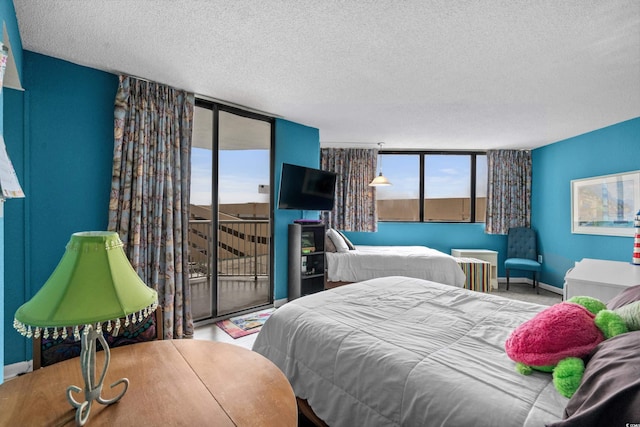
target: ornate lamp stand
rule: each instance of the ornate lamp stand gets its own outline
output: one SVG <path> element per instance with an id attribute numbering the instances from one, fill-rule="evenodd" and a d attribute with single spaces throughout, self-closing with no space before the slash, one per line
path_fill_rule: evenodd
<path id="1" fill-rule="evenodd" d="M 72 406 L 77 409 L 75 418 L 77 426 L 83 426 L 86 422 L 89 416 L 92 404 L 94 400 L 103 405 L 109 405 L 115 403 L 124 395 L 128 388 L 129 382 L 128 378 L 122 378 L 110 385 L 111 389 L 123 382 L 124 388 L 116 397 L 109 399 L 104 399 L 101 395 L 104 380 L 110 361 L 110 351 L 102 332 L 95 329 L 90 325 L 86 325 L 81 341 L 81 352 L 80 357 L 82 374 L 84 379 L 85 385 L 84 390 L 77 386 L 72 385 L 67 388 L 67 399 Z M 99 377 L 99 381 L 96 384 L 96 351 L 97 341 L 101 343 L 105 356 L 103 369 Z M 71 393 L 79 393 L 83 391 L 85 400 L 81 402 L 76 401 Z"/>

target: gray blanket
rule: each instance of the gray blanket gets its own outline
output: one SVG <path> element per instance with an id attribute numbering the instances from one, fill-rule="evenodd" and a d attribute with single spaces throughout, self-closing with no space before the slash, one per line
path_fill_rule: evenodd
<path id="1" fill-rule="evenodd" d="M 514 363 L 504 353 L 504 342 L 512 330 L 546 307 L 413 278 L 388 277 L 365 281 L 297 299 L 276 310 L 263 327 L 257 338 L 253 349 L 273 361 L 287 376 L 297 396 L 307 400 L 317 415 L 331 426 L 539 426 L 560 419 L 567 399 L 559 395 L 553 386 L 550 374 L 538 373 L 525 377 L 514 371 Z"/>

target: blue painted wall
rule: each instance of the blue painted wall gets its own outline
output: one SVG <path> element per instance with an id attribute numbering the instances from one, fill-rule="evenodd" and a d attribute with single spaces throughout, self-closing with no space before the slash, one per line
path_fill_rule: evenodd
<path id="1" fill-rule="evenodd" d="M 6 131 L 21 135 L 23 127 L 17 118 L 18 112 L 25 111 L 24 135 L 16 139 L 25 140 L 24 156 L 17 156 L 17 170 L 20 180 L 28 183 L 28 196 L 25 207 L 7 205 L 6 214 L 12 218 L 11 239 L 6 239 L 7 283 L 13 284 L 5 302 L 5 365 L 31 359 L 31 343 L 12 329 L 13 312 L 42 286 L 57 264 L 72 233 L 77 231 L 106 229 L 113 149 L 113 104 L 117 86 L 117 76 L 27 51 L 25 55 L 25 79 L 28 84 L 26 95 L 15 94 L 10 101 L 16 113 L 8 122 Z M 276 136 L 274 194 L 278 194 L 280 175 L 283 162 L 315 167 L 319 165 L 319 130 L 283 120 L 277 120 L 275 126 Z M 276 254 L 276 265 L 274 269 L 275 299 L 287 297 L 287 224 L 302 216 L 318 218 L 316 213 L 276 209 L 274 243 Z"/>
<path id="2" fill-rule="evenodd" d="M 484 233 L 485 228 L 484 223 L 465 224 L 449 223 L 421 223 L 399 222 L 379 222 L 379 232 L 375 233 L 344 232 L 354 244 L 371 245 L 417 245 L 428 246 L 449 254 L 452 248 L 481 248 L 501 251 L 506 248 L 506 236 L 490 235 Z"/>
<path id="3" fill-rule="evenodd" d="M 318 212 L 293 210 L 277 209 L 277 203 L 280 185 L 280 180 L 283 163 L 287 163 L 310 167 L 318 168 L 320 163 L 320 152 L 319 131 L 320 130 L 277 118 L 275 125 L 275 158 L 274 177 L 275 187 L 274 192 L 275 198 L 274 221 L 274 249 L 275 253 L 274 268 L 274 296 L 275 300 L 287 298 L 288 292 L 287 288 L 288 272 L 288 225 L 301 218 L 318 219 Z"/>
<path id="4" fill-rule="evenodd" d="M 0 0 L 0 20 L 6 25 L 7 31 L 11 44 L 12 52 L 18 73 L 18 77 L 22 82 L 22 70 L 23 54 L 22 45 L 13 2 L 9 0 Z M 4 244 L 5 240 L 5 223 L 13 225 L 9 220 L 5 220 L 6 216 L 6 212 L 3 205 L 0 209 L 0 366 L 4 366 L 5 354 L 4 347 L 5 337 L 5 277 L 5 248 Z M 4 136 L 6 144 L 14 140 L 4 126 L 4 121 L 6 120 L 5 111 L 12 111 L 13 106 L 9 101 L 5 109 L 5 98 L 8 92 L 15 92 L 7 89 L 3 89 L 0 99 L 0 129 L 0 133 Z M 15 142 L 18 147 L 18 151 L 22 151 L 22 140 Z M 10 159 L 15 150 L 11 150 L 7 145 L 7 149 Z M 0 384 L 3 383 L 4 375 L 0 375 Z M 8 206 L 16 202 L 11 201 L 6 204 Z"/>
<path id="5" fill-rule="evenodd" d="M 24 51 L 24 136 L 7 142 L 7 149 L 20 148 L 24 154 L 16 168 L 21 183 L 26 183 L 27 196 L 24 208 L 13 203 L 5 205 L 6 216 L 12 220 L 5 243 L 7 293 L 4 307 L 5 365 L 31 359 L 31 341 L 20 336 L 12 327 L 12 319 L 16 309 L 39 290 L 56 266 L 72 233 L 79 231 L 106 229 L 107 221 L 113 150 L 113 106 L 118 83 L 117 76 L 38 54 Z M 6 97 L 7 108 L 12 104 L 12 114 L 5 115 L 5 132 L 19 135 L 21 126 L 17 111 L 21 110 L 19 96 Z"/>
<path id="6" fill-rule="evenodd" d="M 485 228 L 484 223 L 467 224 L 451 223 L 422 223 L 400 222 L 379 222 L 377 233 L 355 232 L 345 232 L 345 234 L 354 244 L 369 245 L 416 245 L 427 246 L 449 254 L 452 248 L 471 249 L 488 249 L 498 251 L 498 276 L 504 276 L 503 265 L 506 249 L 506 236 L 485 234 Z"/>
<path id="7" fill-rule="evenodd" d="M 27 198 L 22 199 L 13 199 L 5 202 L 4 209 L 6 229 L 4 233 L 5 253 L 3 258 L 5 265 L 3 277 L 5 281 L 5 300 L 3 316 L 2 320 L 4 324 L 2 332 L 7 343 L 19 336 L 12 326 L 14 311 L 12 301 L 24 299 L 26 282 L 24 266 L 26 261 L 25 250 L 26 246 L 25 221 L 30 194 L 29 182 L 27 178 L 26 152 L 25 135 L 25 100 L 27 96 L 25 92 L 14 90 L 3 88 L 5 106 L 4 123 L 4 136 L 7 149 L 20 183 Z M 13 352 L 5 351 L 6 356 Z M 3 344 L 3 350 L 8 347 Z"/>
<path id="8" fill-rule="evenodd" d="M 636 170 L 640 170 L 640 117 L 533 150 L 532 155 L 533 174 L 532 193 L 532 227 L 538 231 L 540 250 L 544 258 L 541 282 L 562 288 L 566 271 L 583 258 L 595 258 L 622 261 L 631 261 L 633 246 L 633 237 L 602 236 L 571 233 L 571 197 L 570 180 Z"/>
<path id="9" fill-rule="evenodd" d="M 0 330 L 0 342 L 4 337 L 4 364 L 31 359 L 30 343 L 15 332 L 11 325 L 15 309 L 34 294 L 45 281 L 59 260 L 72 232 L 106 228 L 113 141 L 113 102 L 117 86 L 117 76 L 29 52 L 17 52 L 24 69 L 22 81 L 27 93 L 3 89 L 4 132 L 8 148 L 28 197 L 22 202 L 5 204 L 5 218 L 11 218 L 11 225 L 0 238 L 0 255 L 4 252 L 6 272 L 0 286 L 7 294 L 0 318 L 6 322 Z M 561 287 L 565 270 L 582 257 L 629 260 L 632 238 L 570 235 L 569 180 L 629 170 L 640 169 L 640 118 L 626 122 L 533 150 L 533 225 L 539 232 L 541 249 L 545 257 L 542 282 Z M 380 223 L 379 233 L 346 233 L 357 244 L 380 244 L 427 245 L 448 253 L 453 247 L 493 249 L 499 251 L 499 275 L 504 276 L 502 264 L 506 246 L 506 236 L 485 235 L 483 224 L 446 224 Z M 319 167 L 319 130 L 279 119 L 275 123 L 276 144 L 275 148 L 274 193 L 277 202 L 282 162 Z M 287 297 L 287 225 L 300 217 L 317 218 L 317 212 L 281 210 L 274 208 L 275 299 Z M 8 13 L 6 2 L 1 1 L 0 14 L 9 14 L 17 29 L 12 4 Z M 12 43 L 20 39 L 17 33 L 12 36 Z"/>
<path id="10" fill-rule="evenodd" d="M 595 258 L 624 261 L 630 261 L 632 251 L 633 237 L 621 237 L 571 234 L 571 223 L 570 180 L 640 169 L 640 117 L 628 121 L 555 143 L 532 151 L 532 226 L 538 233 L 539 248 L 544 260 L 540 282 L 562 288 L 566 271 L 583 258 Z M 447 253 L 453 248 L 484 248 L 499 251 L 498 275 L 503 278 L 505 274 L 503 265 L 506 252 L 506 236 L 488 235 L 484 233 L 484 224 L 455 224 L 451 223 L 433 224 L 381 222 L 377 233 L 345 233 L 354 244 L 389 245 L 426 245 Z"/>
<path id="11" fill-rule="evenodd" d="M 4 367 L 4 318 L 3 320 L 4 314 L 4 258 L 4 223 L 3 208 L 4 207 L 0 206 L 0 278 L 0 316 L 1 314 L 0 323 L 0 362 Z M 0 384 L 2 384 L 4 380 L 4 373 L 0 377 Z"/>

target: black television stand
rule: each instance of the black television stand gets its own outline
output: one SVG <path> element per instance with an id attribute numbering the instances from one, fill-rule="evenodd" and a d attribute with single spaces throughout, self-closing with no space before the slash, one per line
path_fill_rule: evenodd
<path id="1" fill-rule="evenodd" d="M 302 296 L 321 291 L 325 289 L 325 271 L 326 267 L 325 250 L 325 224 L 319 223 L 289 224 L 288 229 L 289 236 L 288 241 L 288 301 L 292 300 Z"/>

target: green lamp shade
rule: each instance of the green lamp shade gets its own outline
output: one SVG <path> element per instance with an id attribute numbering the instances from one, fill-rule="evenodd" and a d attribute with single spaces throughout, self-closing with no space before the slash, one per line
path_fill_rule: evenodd
<path id="1" fill-rule="evenodd" d="M 40 328 L 72 327 L 78 325 L 94 324 L 119 319 L 138 312 L 145 317 L 157 307 L 157 292 L 143 282 L 130 264 L 117 233 L 116 232 L 78 232 L 72 235 L 62 259 L 50 277 L 33 298 L 24 304 L 16 311 L 14 324 L 22 333 L 30 326 Z"/>

